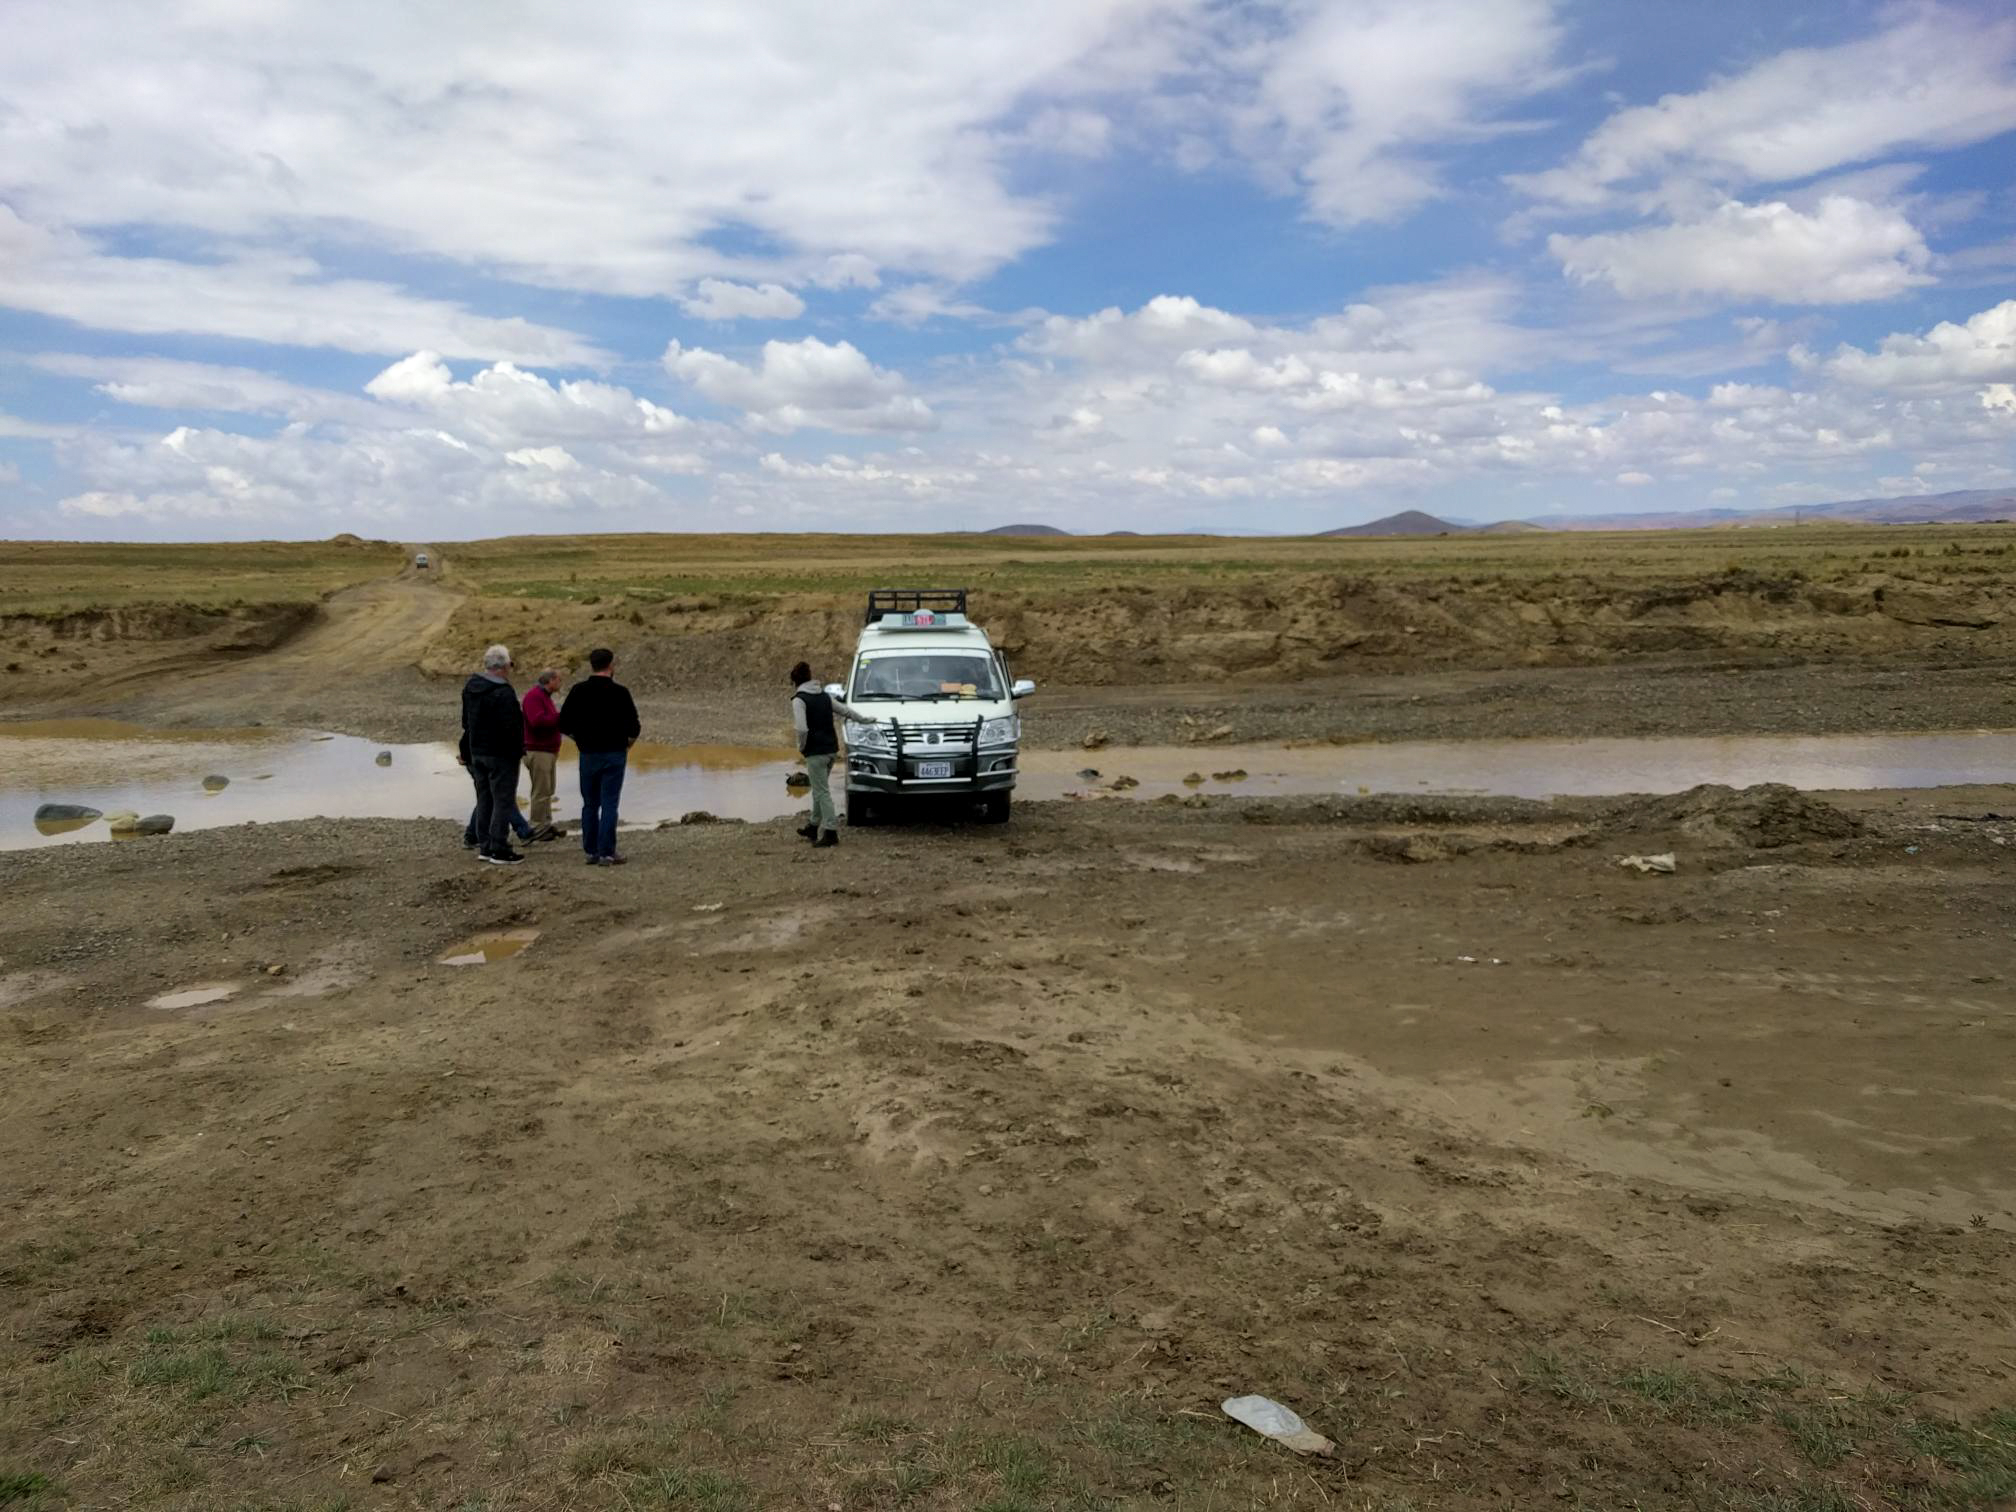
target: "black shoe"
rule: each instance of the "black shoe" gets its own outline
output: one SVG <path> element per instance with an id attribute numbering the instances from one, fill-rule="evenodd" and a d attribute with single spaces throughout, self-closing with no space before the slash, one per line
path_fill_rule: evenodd
<path id="1" fill-rule="evenodd" d="M 620 853 L 614 853 L 601 858 L 601 864 L 609 866 L 617 866 L 627 864 L 628 858 Z"/>
<path id="2" fill-rule="evenodd" d="M 589 867 L 598 866 L 603 864 L 602 858 L 590 855 L 585 857 L 585 862 Z"/>
<path id="3" fill-rule="evenodd" d="M 479 849 L 479 843 L 475 838 L 465 837 L 462 843 L 464 848 L 468 850 L 474 851 Z"/>
<path id="4" fill-rule="evenodd" d="M 838 842 L 837 832 L 830 830 L 821 832 L 820 837 L 813 842 L 813 848 L 828 848 L 837 846 Z"/>
<path id="5" fill-rule="evenodd" d="M 522 863 L 525 859 L 522 854 L 508 848 L 501 851 L 483 853 L 480 859 L 491 864 L 513 865 Z"/>
<path id="6" fill-rule="evenodd" d="M 798 828 L 796 832 L 799 836 L 809 841 L 816 840 L 819 831 L 815 824 L 808 824 Z"/>

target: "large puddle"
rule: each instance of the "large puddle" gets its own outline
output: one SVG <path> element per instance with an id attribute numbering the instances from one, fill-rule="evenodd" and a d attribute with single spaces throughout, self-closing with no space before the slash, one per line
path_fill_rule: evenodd
<path id="1" fill-rule="evenodd" d="M 2016 731 L 1855 736 L 1542 740 L 1038 751 L 1024 753 L 1020 797 L 1042 799 L 1074 795 L 1139 800 L 1175 793 L 1286 795 L 1394 793 L 1544 797 L 1672 792 L 1710 781 L 1739 787 L 1770 780 L 1808 789 L 1909 788 L 2016 781 Z M 359 738 L 276 730 L 158 731 L 101 720 L 0 724 L 0 850 L 80 842 L 156 843 L 144 836 L 113 836 L 103 819 L 36 823 L 35 810 L 45 802 L 83 805 L 106 814 L 173 815 L 176 831 L 313 817 L 466 820 L 474 799 L 469 781 L 446 744 L 388 745 Z M 621 803 L 626 823 L 653 824 L 698 808 L 729 819 L 766 820 L 803 810 L 808 793 L 786 786 L 798 763 L 773 748 L 641 744 L 633 749 Z M 571 824 L 579 805 L 573 762 L 561 762 L 557 817 Z"/>

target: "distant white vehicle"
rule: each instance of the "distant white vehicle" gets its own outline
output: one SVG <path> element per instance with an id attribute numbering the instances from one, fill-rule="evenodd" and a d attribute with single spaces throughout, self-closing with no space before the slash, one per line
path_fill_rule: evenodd
<path id="1" fill-rule="evenodd" d="M 849 825 L 870 823 L 875 809 L 915 797 L 931 795 L 971 796 L 991 823 L 1007 821 L 1017 774 L 1020 729 L 1016 703 L 1036 691 L 1034 681 L 1013 680 L 1006 660 L 981 628 L 967 620 L 966 590 L 889 589 L 870 592 L 866 619 L 847 683 L 827 685 L 827 692 L 884 721 L 874 726 L 847 720 L 844 731 L 847 753 L 846 805 Z"/>
<path id="2" fill-rule="evenodd" d="M 419 552 L 415 554 L 414 563 L 415 567 L 419 569 L 428 569 L 430 565 L 429 555 L 425 552 Z"/>

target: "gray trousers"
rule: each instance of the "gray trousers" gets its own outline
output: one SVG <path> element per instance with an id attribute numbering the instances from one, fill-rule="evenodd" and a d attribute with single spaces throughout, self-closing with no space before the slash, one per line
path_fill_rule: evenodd
<path id="1" fill-rule="evenodd" d="M 807 772 L 811 785 L 812 821 L 814 826 L 822 831 L 831 832 L 838 828 L 830 781 L 834 756 L 830 754 L 806 756 Z"/>

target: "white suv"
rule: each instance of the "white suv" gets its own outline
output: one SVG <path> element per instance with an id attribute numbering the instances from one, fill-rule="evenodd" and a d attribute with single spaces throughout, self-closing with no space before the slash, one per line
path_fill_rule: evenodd
<path id="1" fill-rule="evenodd" d="M 1013 681 L 1005 658 L 966 616 L 966 590 L 873 590 L 848 681 L 826 690 L 882 723 L 845 722 L 847 815 L 851 826 L 872 822 L 873 809 L 922 794 L 976 798 L 987 821 L 1006 822 L 1016 779 L 1020 728 L 1015 702 L 1036 691 L 1033 681 Z"/>

